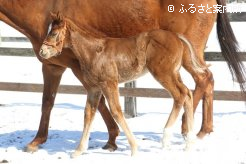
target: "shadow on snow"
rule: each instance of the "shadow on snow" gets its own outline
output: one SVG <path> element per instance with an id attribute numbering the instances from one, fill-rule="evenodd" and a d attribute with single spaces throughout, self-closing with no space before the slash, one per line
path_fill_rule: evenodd
<path id="1" fill-rule="evenodd" d="M 42 144 L 39 149 L 42 149 L 46 151 L 50 154 L 54 154 L 58 152 L 73 152 L 77 146 L 80 140 L 81 135 L 82 135 L 81 131 L 75 131 L 49 130 L 49 134 L 46 143 Z M 13 147 L 19 150 L 24 150 L 26 145 L 35 137 L 37 131 L 31 130 L 22 130 L 16 131 L 10 133 L 0 134 L 0 148 L 9 149 L 7 148 Z M 94 131 L 96 132 L 91 132 L 89 144 L 89 150 L 93 150 L 100 149 L 105 145 L 108 139 L 108 133 L 106 132 Z M 144 132 L 134 132 L 134 134 L 138 140 L 143 140 L 140 142 L 154 142 L 160 145 L 160 140 L 162 136 L 162 133 Z M 127 139 L 124 133 L 121 132 L 119 137 L 118 137 L 116 142 L 119 147 L 117 151 L 122 151 L 130 149 Z M 181 137 L 179 135 L 175 136 L 173 137 Z M 179 144 L 178 142 L 173 144 Z M 145 148 L 147 152 L 148 148 Z M 107 150 L 104 151 L 107 153 Z"/>

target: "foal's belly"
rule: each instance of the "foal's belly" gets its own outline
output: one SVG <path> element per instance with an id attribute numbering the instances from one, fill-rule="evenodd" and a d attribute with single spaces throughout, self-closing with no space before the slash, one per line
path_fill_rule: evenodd
<path id="1" fill-rule="evenodd" d="M 147 73 L 148 73 L 148 69 L 145 67 L 144 67 L 140 70 L 142 71 L 136 71 L 138 72 L 130 70 L 120 71 L 119 74 L 119 83 L 123 83 L 135 80 L 144 75 Z"/>
<path id="2" fill-rule="evenodd" d="M 146 64 L 147 60 L 147 56 L 146 51 L 142 50 L 141 48 L 144 44 L 145 48 L 147 43 L 146 38 L 146 34 L 144 33 L 137 36 L 128 38 L 113 38 L 107 39 L 107 41 L 104 50 L 103 55 L 105 58 L 104 62 L 105 61 L 110 61 L 110 64 L 107 62 L 108 67 L 112 67 L 110 68 L 116 71 L 109 71 L 109 77 L 113 77 L 117 78 L 118 82 L 121 83 L 134 80 L 148 72 Z"/>

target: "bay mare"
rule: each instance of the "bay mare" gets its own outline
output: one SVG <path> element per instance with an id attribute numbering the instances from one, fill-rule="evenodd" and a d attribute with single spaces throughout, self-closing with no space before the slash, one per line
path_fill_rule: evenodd
<path id="1" fill-rule="evenodd" d="M 134 35 L 138 33 L 155 29 L 163 29 L 182 34 L 193 44 L 195 53 L 200 63 L 205 64 L 203 52 L 210 32 L 215 21 L 217 21 L 217 28 L 219 41 L 221 46 L 222 54 L 227 62 L 233 76 L 240 84 L 242 91 L 245 91 L 245 70 L 237 52 L 237 43 L 233 33 L 226 12 L 217 13 L 210 12 L 211 8 L 207 8 L 203 13 L 196 12 L 178 12 L 181 11 L 194 11 L 189 4 L 193 4 L 197 10 L 201 4 L 210 7 L 214 5 L 225 5 L 225 0 L 138 0 L 134 1 L 130 0 L 92 0 L 88 1 L 84 0 L 43 0 L 37 1 L 15 0 L 0 0 L 0 19 L 26 35 L 30 40 L 33 46 L 34 51 L 39 59 L 43 64 L 42 70 L 44 79 L 44 85 L 42 105 L 42 113 L 39 126 L 38 131 L 35 137 L 27 146 L 27 151 L 33 151 L 37 150 L 39 145 L 43 143 L 47 140 L 49 121 L 52 107 L 53 108 L 55 97 L 62 75 L 67 68 L 71 69 L 76 77 L 81 81 L 82 76 L 78 61 L 75 56 L 69 49 L 65 49 L 60 56 L 46 60 L 38 56 L 39 49 L 48 31 L 48 26 L 51 22 L 50 13 L 60 11 L 72 19 L 79 27 L 83 27 L 99 35 L 115 37 L 126 37 Z M 202 125 L 197 137 L 203 137 L 207 134 L 213 131 L 213 89 L 214 83 L 212 73 L 208 70 L 206 74 L 202 74 L 192 71 L 189 60 L 187 60 L 188 50 L 185 50 L 183 61 L 183 65 L 187 71 L 191 74 L 195 81 L 196 85 L 193 95 L 194 100 L 193 106 L 195 110 L 201 98 L 202 100 L 203 116 Z M 102 97 L 99 104 L 99 110 L 107 126 L 109 133 L 109 140 L 105 146 L 105 148 L 116 150 L 115 140 L 119 133 L 119 129 L 109 113 Z M 187 117 L 183 116 L 182 133 L 187 132 L 187 126 L 184 121 Z M 174 6 L 174 12 L 168 12 L 168 5 Z"/>
<path id="2" fill-rule="evenodd" d="M 163 146 L 169 145 L 170 130 L 173 126 L 177 118 L 182 107 L 184 107 L 188 129 L 186 136 L 187 140 L 186 149 L 190 147 L 191 140 L 195 138 L 191 136 L 193 125 L 193 100 L 191 91 L 183 84 L 179 71 L 181 66 L 184 51 L 184 47 L 188 47 L 189 51 L 189 57 L 192 69 L 196 72 L 205 73 L 206 67 L 201 66 L 197 61 L 191 44 L 184 36 L 167 31 L 161 30 L 153 30 L 149 32 L 144 32 L 132 37 L 124 38 L 113 38 L 109 37 L 99 38 L 84 29 L 81 29 L 70 20 L 59 13 L 52 14 L 53 20 L 50 31 L 41 47 L 39 55 L 46 59 L 60 55 L 64 48 L 70 48 L 79 61 L 81 69 L 83 73 L 83 84 L 87 91 L 87 100 L 85 109 L 84 128 L 80 143 L 73 156 L 77 156 L 87 151 L 91 125 L 94 118 L 99 101 L 103 94 L 106 98 L 109 105 L 111 114 L 124 131 L 128 139 L 131 149 L 132 155 L 136 155 L 137 145 L 134 137 L 124 117 L 119 101 L 119 91 L 118 84 L 124 82 L 131 81 L 141 76 L 149 71 L 158 82 L 169 91 L 174 100 L 173 108 L 164 129 Z"/>

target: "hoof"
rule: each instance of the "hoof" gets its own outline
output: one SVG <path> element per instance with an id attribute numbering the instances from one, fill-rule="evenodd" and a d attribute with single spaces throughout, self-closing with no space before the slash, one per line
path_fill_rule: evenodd
<path id="1" fill-rule="evenodd" d="M 172 130 L 168 128 L 165 128 L 163 132 L 162 145 L 162 149 L 166 148 L 164 149 L 170 149 L 171 142 L 170 139 L 172 135 Z"/>
<path id="2" fill-rule="evenodd" d="M 162 143 L 162 149 L 165 150 L 163 149 L 170 150 L 171 148 L 171 143 L 169 142 L 167 142 L 163 140 Z"/>
<path id="3" fill-rule="evenodd" d="M 200 139 L 203 139 L 206 135 L 211 133 L 212 132 L 214 131 L 212 130 L 205 131 L 201 130 L 200 130 L 198 134 L 197 133 L 197 137 Z"/>
<path id="4" fill-rule="evenodd" d="M 34 152 L 38 151 L 39 147 L 38 146 L 34 146 L 29 144 L 29 145 L 26 146 L 23 151 L 26 152 L 30 153 L 34 153 Z"/>
<path id="5" fill-rule="evenodd" d="M 186 140 L 187 140 L 188 136 L 187 138 L 188 133 L 182 133 L 183 139 Z"/>
<path id="6" fill-rule="evenodd" d="M 191 132 L 187 134 L 185 140 L 186 140 L 186 144 L 185 151 L 189 151 L 193 149 L 194 144 L 196 143 L 197 137 L 194 133 Z"/>
<path id="7" fill-rule="evenodd" d="M 138 152 L 137 154 L 137 150 L 136 152 L 132 152 L 131 155 L 131 157 L 133 157 L 137 156 Z"/>
<path id="8" fill-rule="evenodd" d="M 131 151 L 131 156 L 133 157 L 137 155 L 138 154 L 138 150 L 137 147 L 134 147 Z"/>
<path id="9" fill-rule="evenodd" d="M 107 143 L 106 145 L 102 147 L 102 149 L 106 150 L 110 150 L 108 151 L 112 152 L 114 151 L 117 150 L 117 148 L 118 148 L 116 144 Z"/>
<path id="10" fill-rule="evenodd" d="M 71 158 L 75 158 L 81 155 L 82 153 L 82 151 L 80 151 L 76 150 L 75 152 L 71 154 Z"/>

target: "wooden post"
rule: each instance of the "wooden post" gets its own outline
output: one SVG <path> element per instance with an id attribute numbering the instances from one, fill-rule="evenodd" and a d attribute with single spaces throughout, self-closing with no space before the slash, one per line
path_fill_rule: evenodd
<path id="1" fill-rule="evenodd" d="M 125 117 L 128 118 L 136 117 L 137 115 L 137 110 L 136 97 L 125 97 L 124 101 L 125 107 Z M 136 86 L 136 81 L 131 81 L 133 82 L 125 83 L 125 88 L 135 88 Z"/>
<path id="2" fill-rule="evenodd" d="M 0 46 L 2 42 L 1 33 L 1 27 L 0 29 Z"/>

